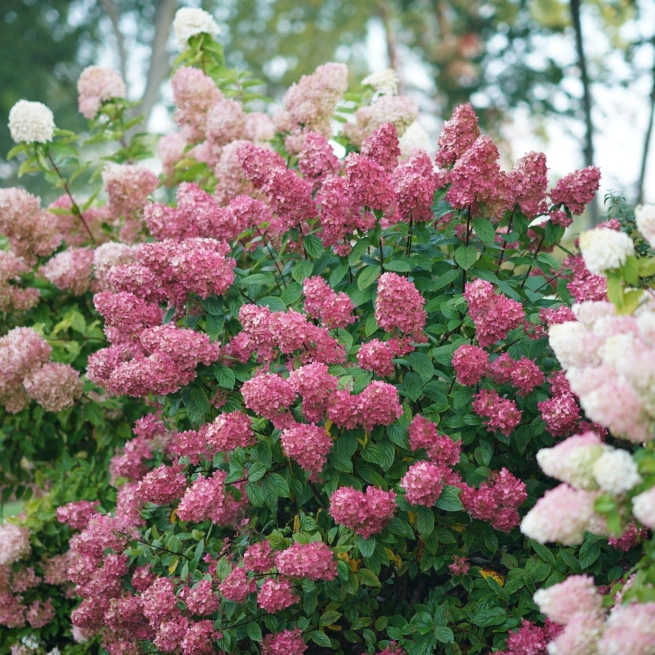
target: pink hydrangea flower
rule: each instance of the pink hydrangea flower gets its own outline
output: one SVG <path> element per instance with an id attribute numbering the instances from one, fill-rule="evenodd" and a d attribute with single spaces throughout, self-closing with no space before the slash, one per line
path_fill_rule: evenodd
<path id="1" fill-rule="evenodd" d="M 405 491 L 405 496 L 410 503 L 428 507 L 432 507 L 441 494 L 443 487 L 444 472 L 442 468 L 429 462 L 417 462 L 411 466 L 401 480 L 400 485 Z"/>
<path id="2" fill-rule="evenodd" d="M 118 72 L 110 68 L 95 66 L 89 66 L 82 71 L 77 83 L 79 112 L 87 119 L 92 119 L 96 117 L 102 103 L 117 98 L 125 98 L 127 92 L 125 83 Z"/>
<path id="3" fill-rule="evenodd" d="M 219 586 L 220 592 L 227 600 L 241 604 L 244 603 L 250 593 L 256 590 L 255 582 L 248 579 L 246 571 L 242 567 L 237 567 L 231 572 Z"/>
<path id="4" fill-rule="evenodd" d="M 525 318 L 523 309 L 521 304 L 502 295 L 495 294 L 492 285 L 487 281 L 478 279 L 473 282 L 467 283 L 464 294 L 468 304 L 469 314 L 476 326 L 476 332 L 479 344 L 483 348 L 489 346 L 506 337 L 510 330 L 520 327 Z"/>
<path id="5" fill-rule="evenodd" d="M 370 430 L 376 425 L 389 425 L 399 418 L 402 414 L 402 409 L 398 397 L 398 392 L 395 386 L 381 381 L 372 381 L 362 392 L 357 398 L 359 414 L 361 418 L 361 423 L 366 430 Z"/>
<path id="6" fill-rule="evenodd" d="M 213 588 L 211 580 L 201 579 L 198 584 L 187 592 L 184 599 L 188 609 L 198 616 L 206 616 L 212 614 L 218 610 L 219 606 L 219 599 Z"/>
<path id="7" fill-rule="evenodd" d="M 173 98 L 176 109 L 174 116 L 174 120 L 181 128 L 186 139 L 195 143 L 204 137 L 207 114 L 210 108 L 223 98 L 222 94 L 216 86 L 213 80 L 199 69 L 194 67 L 182 66 L 172 75 L 171 84 L 173 92 Z"/>
<path id="8" fill-rule="evenodd" d="M 437 431 L 436 425 L 419 414 L 416 414 L 412 420 L 408 428 L 409 443 L 411 450 L 416 450 L 422 448 L 426 450 L 429 458 L 433 464 L 444 467 L 457 465 L 460 460 L 461 442 L 457 442 L 445 435 L 439 435 Z"/>
<path id="9" fill-rule="evenodd" d="M 553 204 L 558 204 L 562 203 L 568 207 L 572 214 L 576 215 L 580 215 L 584 212 L 585 206 L 592 201 L 598 189 L 601 176 L 600 170 L 595 167 L 591 166 L 574 172 L 573 172 L 558 181 L 555 187 L 550 193 Z"/>
<path id="10" fill-rule="evenodd" d="M 296 460 L 301 467 L 313 475 L 319 474 L 327 460 L 327 456 L 332 446 L 332 440 L 324 428 L 313 424 L 299 424 L 281 432 L 280 439 L 285 455 Z"/>
<path id="11" fill-rule="evenodd" d="M 463 385 L 472 386 L 478 384 L 487 371 L 487 366 L 489 358 L 488 353 L 481 348 L 468 344 L 463 344 L 457 348 L 453 355 L 452 364 L 456 374 L 458 382 Z"/>
<path id="12" fill-rule="evenodd" d="M 303 655 L 308 647 L 304 642 L 302 636 L 302 631 L 297 627 L 292 630 L 285 630 L 276 634 L 270 634 L 265 636 L 262 644 L 262 655 Z"/>
<path id="13" fill-rule="evenodd" d="M 411 336 L 418 341 L 424 340 L 423 332 L 426 316 L 424 308 L 425 300 L 412 282 L 394 273 L 385 273 L 378 279 L 378 291 L 376 301 L 375 317 L 378 324 L 382 329 L 388 332 L 398 331 L 403 335 Z"/>
<path id="14" fill-rule="evenodd" d="M 55 610 L 50 599 L 49 599 L 44 602 L 37 600 L 33 601 L 26 612 L 26 618 L 32 628 L 37 629 L 41 628 L 49 624 L 55 618 Z"/>
<path id="15" fill-rule="evenodd" d="M 204 427 L 203 433 L 209 445 L 213 448 L 220 452 L 228 452 L 237 448 L 245 448 L 255 443 L 254 435 L 251 424 L 251 418 L 247 415 L 239 411 L 221 414 L 211 423 Z"/>
<path id="16" fill-rule="evenodd" d="M 279 572 L 287 577 L 303 578 L 328 581 L 334 579 L 337 575 L 336 561 L 333 552 L 325 543 L 319 541 L 306 544 L 295 543 L 285 550 L 275 554 L 275 563 Z"/>
<path id="17" fill-rule="evenodd" d="M 182 497 L 186 491 L 187 485 L 186 477 L 175 467 L 162 465 L 148 473 L 139 481 L 138 492 L 139 497 L 145 502 L 154 503 L 160 505 L 167 505 Z"/>
<path id="18" fill-rule="evenodd" d="M 279 578 L 277 581 L 272 578 L 267 578 L 264 582 L 257 596 L 258 605 L 267 612 L 272 613 L 276 613 L 296 603 L 299 599 L 298 595 L 294 593 L 292 584 L 287 578 Z"/>
<path id="19" fill-rule="evenodd" d="M 173 620 L 180 616 L 181 612 L 177 606 L 177 600 L 173 583 L 170 579 L 161 577 L 156 579 L 148 589 L 142 594 L 143 606 L 143 613 L 150 622 L 153 627 L 158 626 L 163 622 Z"/>
<path id="20" fill-rule="evenodd" d="M 394 215 L 396 208 L 396 199 L 391 177 L 382 166 L 372 159 L 357 153 L 350 153 L 345 159 L 345 172 L 351 197 L 357 206 L 375 210 L 381 210 L 390 215 Z"/>
<path id="21" fill-rule="evenodd" d="M 332 395 L 336 390 L 338 385 L 338 378 L 328 373 L 328 365 L 318 362 L 299 367 L 289 375 L 289 383 L 294 391 L 302 397 L 302 410 L 305 417 L 308 421 L 317 422 L 321 421 L 326 413 L 329 401 Z"/>
<path id="22" fill-rule="evenodd" d="M 271 551 L 270 541 L 265 540 L 249 546 L 246 550 L 243 557 L 244 567 L 248 570 L 257 573 L 265 573 L 275 566 Z"/>
<path id="23" fill-rule="evenodd" d="M 424 150 L 415 150 L 408 159 L 397 167 L 393 173 L 393 184 L 398 206 L 398 212 L 397 217 L 407 222 L 417 223 L 430 221 L 433 217 L 432 205 L 435 192 L 442 182 L 442 177 L 435 172 L 431 160 Z"/>
<path id="24" fill-rule="evenodd" d="M 75 401 L 83 394 L 83 383 L 77 370 L 67 364 L 49 362 L 23 379 L 23 384 L 27 395 L 48 411 L 57 412 L 72 407 Z"/>
<path id="25" fill-rule="evenodd" d="M 373 339 L 361 345 L 357 355 L 357 360 L 360 368 L 371 371 L 382 377 L 393 375 L 394 371 L 393 361 L 394 351 L 388 344 L 377 339 Z"/>
<path id="26" fill-rule="evenodd" d="M 340 169 L 340 163 L 327 139 L 321 134 L 314 132 L 310 132 L 306 134 L 303 148 L 298 157 L 298 166 L 305 179 L 312 182 L 314 189 L 318 188 L 328 175 L 338 173 Z"/>
<path id="27" fill-rule="evenodd" d="M 452 559 L 452 563 L 448 566 L 449 570 L 452 575 L 466 575 L 470 569 L 470 565 L 465 557 L 454 555 Z"/>
<path id="28" fill-rule="evenodd" d="M 105 166 L 102 175 L 105 190 L 108 194 L 111 211 L 116 216 L 127 216 L 133 212 L 142 209 L 146 203 L 148 196 L 157 188 L 159 181 L 156 175 L 145 166 L 126 164 L 117 164 L 110 162 Z"/>
<path id="29" fill-rule="evenodd" d="M 361 154 L 371 159 L 383 168 L 386 172 L 391 173 L 397 167 L 400 154 L 400 150 L 397 131 L 395 126 L 391 123 L 384 123 L 362 142 L 360 150 Z"/>
<path id="30" fill-rule="evenodd" d="M 471 104 L 465 103 L 456 107 L 450 120 L 445 122 L 438 142 L 439 150 L 435 159 L 438 166 L 442 168 L 450 167 L 470 148 L 480 135 L 477 116 Z"/>
<path id="31" fill-rule="evenodd" d="M 516 197 L 516 201 L 526 217 L 531 220 L 538 216 L 546 213 L 547 209 L 546 196 L 548 183 L 546 157 L 543 153 L 530 152 L 517 161 L 510 174 L 512 189 Z"/>
<path id="32" fill-rule="evenodd" d="M 330 498 L 330 513 L 336 522 L 353 530 L 358 534 L 365 538 L 382 531 L 387 523 L 394 516 L 396 509 L 396 494 L 392 491 L 387 492 L 369 485 L 365 493 L 349 487 L 342 487 L 336 490 Z"/>
<path id="33" fill-rule="evenodd" d="M 521 421 L 521 413 L 513 400 L 501 398 L 495 390 L 489 390 L 483 389 L 475 395 L 472 405 L 473 411 L 484 419 L 488 431 L 492 432 L 496 430 L 508 436 L 509 436 Z"/>
<path id="34" fill-rule="evenodd" d="M 289 381 L 275 374 L 260 374 L 243 383 L 241 391 L 246 407 L 266 418 L 272 419 L 287 411 L 296 399 L 296 395 Z"/>
<path id="35" fill-rule="evenodd" d="M 89 289 L 94 258 L 93 250 L 86 248 L 68 248 L 54 256 L 43 266 L 39 270 L 40 274 L 60 290 L 68 291 L 74 295 L 82 295 Z"/>
<path id="36" fill-rule="evenodd" d="M 581 612 L 590 615 L 603 616 L 603 600 L 597 589 L 591 576 L 580 575 L 568 576 L 565 581 L 544 589 L 539 589 L 534 595 L 534 600 L 541 612 L 551 620 L 562 625 L 566 625 L 575 613 Z"/>
<path id="37" fill-rule="evenodd" d="M 82 500 L 82 501 L 71 502 L 57 508 L 56 512 L 57 520 L 68 525 L 74 530 L 82 530 L 86 528 L 91 518 L 98 513 L 99 501 L 95 501 L 91 502 Z"/>
<path id="38" fill-rule="evenodd" d="M 356 320 L 353 315 L 354 305 L 348 296 L 343 292 L 336 293 L 332 290 L 324 279 L 319 276 L 305 278 L 303 285 L 303 293 L 305 297 L 304 308 L 312 318 L 320 319 L 325 326 L 331 329 L 340 327 L 344 328 Z"/>

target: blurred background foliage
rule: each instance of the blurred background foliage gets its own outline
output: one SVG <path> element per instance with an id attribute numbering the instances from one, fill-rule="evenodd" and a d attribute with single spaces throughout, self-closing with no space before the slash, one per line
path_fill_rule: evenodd
<path id="1" fill-rule="evenodd" d="M 651 115 L 634 158 L 642 158 L 641 175 L 629 192 L 641 197 L 655 100 L 655 0 L 3 0 L 0 7 L 3 35 L 0 46 L 0 153 L 10 148 L 5 116 L 17 99 L 42 100 L 54 110 L 59 125 L 78 130 L 84 125 L 76 109 L 75 80 L 85 65 L 98 62 L 120 68 L 127 80 L 132 100 L 142 100 L 142 110 L 155 130 L 165 122 L 169 95 L 161 90 L 174 54 L 170 31 L 175 10 L 181 6 L 202 6 L 219 21 L 229 65 L 250 70 L 266 84 L 266 94 L 279 101 L 282 90 L 323 62 L 335 60 L 347 62 L 358 80 L 373 69 L 391 66 L 398 71 L 402 91 L 419 100 L 430 135 L 436 137 L 442 119 L 459 103 L 471 100 L 486 130 L 499 139 L 513 111 L 520 110 L 529 116 L 533 133 L 545 134 L 547 121 L 559 115 L 579 124 L 573 135 L 579 140 L 582 165 L 594 164 L 595 112 L 602 112 L 591 87 L 619 90 L 640 84 L 644 105 Z M 13 164 L 0 162 L 0 185 L 15 184 Z M 649 29 L 625 29 L 630 26 L 651 24 Z M 22 180 L 29 187 L 37 182 Z"/>

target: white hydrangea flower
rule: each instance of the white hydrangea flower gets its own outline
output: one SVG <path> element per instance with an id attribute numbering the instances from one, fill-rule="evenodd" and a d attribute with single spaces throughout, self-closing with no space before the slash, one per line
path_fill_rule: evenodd
<path id="1" fill-rule="evenodd" d="M 29 533 L 26 528 L 6 523 L 8 524 L 0 525 L 0 565 L 8 565 L 18 561 L 28 556 L 31 551 L 31 545 L 29 539 Z"/>
<path id="2" fill-rule="evenodd" d="M 574 321 L 551 325 L 549 332 L 549 343 L 562 367 L 566 370 L 570 368 L 582 368 L 595 365 L 600 361 L 597 353 L 602 341 L 581 323 Z"/>
<path id="3" fill-rule="evenodd" d="M 365 78 L 362 82 L 363 85 L 372 87 L 374 90 L 383 95 L 396 95 L 398 92 L 398 78 L 394 69 L 388 68 L 373 73 Z"/>
<path id="4" fill-rule="evenodd" d="M 647 491 L 636 496 L 632 499 L 633 511 L 634 516 L 644 525 L 652 529 L 655 529 L 655 486 Z"/>
<path id="5" fill-rule="evenodd" d="M 598 485 L 592 473 L 595 461 L 603 454 L 606 447 L 602 444 L 592 440 L 580 437 L 573 437 L 553 448 L 540 449 L 537 454 L 537 461 L 544 474 L 566 483 L 577 489 L 587 490 L 591 491 L 597 489 Z M 582 442 L 579 446 L 573 443 L 576 439 Z"/>
<path id="6" fill-rule="evenodd" d="M 617 449 L 608 449 L 597 459 L 593 465 L 593 475 L 602 490 L 614 495 L 623 493 L 631 489 L 642 481 L 638 473 L 637 466 L 631 454 L 625 450 Z"/>
<path id="7" fill-rule="evenodd" d="M 9 127 L 12 139 L 17 143 L 44 143 L 52 141 L 55 126 L 53 113 L 47 106 L 39 102 L 32 102 L 20 99 L 12 108 L 9 114 Z"/>
<path id="8" fill-rule="evenodd" d="M 579 243 L 580 249 L 587 268 L 592 274 L 603 275 L 607 270 L 621 267 L 625 262 L 628 256 L 634 255 L 634 244 L 627 234 L 607 228 L 596 228 L 585 232 L 580 236 Z"/>
<path id="9" fill-rule="evenodd" d="M 415 151 L 420 149 L 427 150 L 429 142 L 429 136 L 419 122 L 415 120 L 407 129 L 399 140 L 399 145 L 401 153 L 401 159 L 407 159 Z"/>
<path id="10" fill-rule="evenodd" d="M 211 15 L 204 10 L 191 8 L 181 8 L 176 13 L 173 24 L 177 49 L 181 51 L 188 49 L 188 42 L 191 37 L 201 33 L 208 33 L 214 38 L 219 34 L 219 27 Z"/>
<path id="11" fill-rule="evenodd" d="M 612 303 L 605 301 L 583 301 L 572 306 L 572 310 L 577 319 L 587 327 L 591 328 L 599 319 L 616 315 L 616 308 Z"/>
<path id="12" fill-rule="evenodd" d="M 642 338 L 648 345 L 655 346 L 655 312 L 651 311 L 644 311 L 636 316 L 636 320 L 640 335 Z"/>
<path id="13" fill-rule="evenodd" d="M 638 205 L 634 211 L 636 223 L 638 229 L 651 246 L 655 246 L 655 205 Z"/>

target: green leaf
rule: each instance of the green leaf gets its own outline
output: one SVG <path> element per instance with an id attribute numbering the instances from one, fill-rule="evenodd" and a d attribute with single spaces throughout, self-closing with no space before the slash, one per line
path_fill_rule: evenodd
<path id="1" fill-rule="evenodd" d="M 294 280 L 300 284 L 308 277 L 310 277 L 313 269 L 313 263 L 308 260 L 302 260 L 293 266 L 291 273 Z"/>
<path id="2" fill-rule="evenodd" d="M 473 230 L 476 234 L 485 244 L 493 244 L 496 236 L 495 229 L 489 220 L 482 218 L 477 218 L 472 221 Z"/>
<path id="3" fill-rule="evenodd" d="M 640 277 L 649 277 L 655 274 L 655 257 L 651 257 L 647 258 L 643 258 L 638 260 L 638 272 Z"/>
<path id="4" fill-rule="evenodd" d="M 215 365 L 213 370 L 217 381 L 220 387 L 232 390 L 234 387 L 236 379 L 233 370 L 225 366 L 219 365 Z"/>
<path id="5" fill-rule="evenodd" d="M 487 627 L 495 625 L 499 625 L 505 621 L 507 617 L 506 611 L 499 607 L 495 607 L 493 608 L 477 608 L 473 613 L 471 617 L 471 622 L 480 627 Z"/>
<path id="6" fill-rule="evenodd" d="M 286 311 L 286 306 L 283 301 L 279 298 L 270 296 L 266 296 L 258 300 L 256 303 L 259 306 L 265 306 L 269 307 L 273 311 Z"/>
<path id="7" fill-rule="evenodd" d="M 378 587 L 381 586 L 380 580 L 378 578 L 371 570 L 363 568 L 359 570 L 358 574 L 358 578 L 361 584 L 365 585 Z"/>
<path id="8" fill-rule="evenodd" d="M 440 509 L 451 512 L 456 511 L 461 511 L 464 509 L 459 496 L 460 491 L 457 487 L 446 485 L 443 489 L 441 494 L 434 505 Z"/>
<path id="9" fill-rule="evenodd" d="M 439 642 L 444 643 L 450 643 L 454 642 L 454 635 L 451 629 L 447 627 L 443 626 L 437 626 L 433 629 L 435 637 Z"/>
<path id="10" fill-rule="evenodd" d="M 405 537 L 412 540 L 415 536 L 411 526 L 407 523 L 396 517 L 394 517 L 388 524 L 388 529 L 394 534 Z"/>
<path id="11" fill-rule="evenodd" d="M 188 417 L 191 422 L 196 423 L 201 422 L 204 417 L 210 410 L 210 405 L 204 390 L 200 387 L 191 387 L 189 394 L 189 400 L 186 404 Z"/>
<path id="12" fill-rule="evenodd" d="M 393 260 L 384 263 L 385 270 L 395 272 L 409 272 L 412 268 L 409 262 L 402 260 Z"/>
<path id="13" fill-rule="evenodd" d="M 249 638 L 254 641 L 261 642 L 262 640 L 262 634 L 261 629 L 258 623 L 254 620 L 247 624 L 246 628 L 246 632 Z"/>
<path id="14" fill-rule="evenodd" d="M 457 264 L 466 271 L 477 261 L 477 251 L 475 247 L 471 245 L 467 246 L 460 246 L 455 252 L 454 257 Z"/>
<path id="15" fill-rule="evenodd" d="M 330 275 L 329 282 L 330 286 L 333 288 L 341 281 L 348 271 L 348 264 L 341 264 L 336 266 Z"/>
<path id="16" fill-rule="evenodd" d="M 286 498 L 290 497 L 290 492 L 289 487 L 287 482 L 279 473 L 273 473 L 269 476 L 268 481 L 273 487 L 277 496 Z"/>
<path id="17" fill-rule="evenodd" d="M 363 557 L 371 557 L 375 551 L 376 541 L 374 537 L 366 539 L 358 535 L 356 539 L 356 543 L 358 548 L 360 552 Z"/>
<path id="18" fill-rule="evenodd" d="M 309 633 L 309 639 L 318 645 L 327 648 L 331 648 L 331 643 L 329 637 L 324 633 L 317 630 L 314 630 Z"/>
<path id="19" fill-rule="evenodd" d="M 549 549 L 545 546 L 537 542 L 531 540 L 530 544 L 535 551 L 539 556 L 543 560 L 554 566 L 555 564 L 555 558 Z"/>
<path id="20" fill-rule="evenodd" d="M 607 292 L 608 298 L 619 310 L 623 305 L 623 291 L 622 278 L 620 270 L 615 270 L 614 269 L 606 271 L 607 283 Z"/>
<path id="21" fill-rule="evenodd" d="M 357 280 L 357 285 L 360 290 L 362 290 L 368 287 L 373 284 L 380 274 L 380 266 L 368 266 L 363 268 Z"/>
<path id="22" fill-rule="evenodd" d="M 302 286 L 295 281 L 287 286 L 281 294 L 280 298 L 287 306 L 292 304 L 298 300 L 302 295 Z"/>
<path id="23" fill-rule="evenodd" d="M 333 611 L 328 611 L 322 614 L 319 620 L 319 625 L 323 626 L 335 624 L 343 615 L 339 612 L 332 610 Z"/>
<path id="24" fill-rule="evenodd" d="M 434 371 L 434 367 L 430 358 L 427 354 L 415 351 L 408 356 L 408 360 L 413 370 L 417 373 L 427 382 L 433 375 Z"/>
<path id="25" fill-rule="evenodd" d="M 241 284 L 248 287 L 258 285 L 265 285 L 263 286 L 273 285 L 275 282 L 274 275 L 271 273 L 256 273 L 245 277 L 240 280 Z"/>
<path id="26" fill-rule="evenodd" d="M 264 498 L 262 490 L 258 485 L 250 483 L 246 483 L 246 494 L 248 498 L 253 505 L 257 507 L 263 507 L 264 503 Z"/>
<path id="27" fill-rule="evenodd" d="M 581 546 L 579 556 L 580 563 L 583 569 L 590 567 L 598 558 L 600 555 L 601 550 L 599 542 L 595 540 L 591 541 L 587 541 Z"/>
<path id="28" fill-rule="evenodd" d="M 624 264 L 621 268 L 623 278 L 628 286 L 637 286 L 639 282 L 639 266 L 637 260 L 634 256 L 628 256 Z"/>
<path id="29" fill-rule="evenodd" d="M 321 256 L 324 250 L 323 244 L 319 238 L 313 235 L 308 235 L 304 237 L 303 243 L 306 250 L 310 257 L 317 258 Z"/>
<path id="30" fill-rule="evenodd" d="M 434 292 L 442 288 L 451 284 L 454 280 L 458 278 L 460 274 L 458 270 L 451 269 L 440 275 L 436 281 L 431 288 Z"/>
<path id="31" fill-rule="evenodd" d="M 423 383 L 420 376 L 416 373 L 411 372 L 405 374 L 403 385 L 404 385 L 404 389 L 407 395 L 411 400 L 416 401 L 422 394 Z"/>
<path id="32" fill-rule="evenodd" d="M 424 539 L 432 533 L 434 528 L 434 515 L 431 508 L 421 506 L 418 509 L 416 514 L 417 520 L 417 526 L 419 533 Z"/>

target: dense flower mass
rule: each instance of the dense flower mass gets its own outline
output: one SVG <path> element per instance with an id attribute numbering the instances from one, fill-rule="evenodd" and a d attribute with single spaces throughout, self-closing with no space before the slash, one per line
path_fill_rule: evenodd
<path id="1" fill-rule="evenodd" d="M 0 310 L 0 400 L 3 410 L 2 497 L 23 500 L 23 514 L 0 526 L 0 642 L 15 655 L 49 655 L 89 648 L 115 655 L 260 652 L 264 655 L 299 655 L 320 650 L 397 655 L 445 650 L 535 655 L 652 655 L 652 618 L 648 531 L 655 526 L 650 442 L 655 434 L 655 320 L 649 285 L 654 270 L 647 244 L 655 233 L 652 207 L 638 208 L 634 221 L 625 204 L 612 199 L 607 220 L 558 256 L 559 236 L 596 193 L 600 173 L 592 168 L 574 172 L 549 189 L 546 156 L 531 152 L 503 171 L 495 142 L 482 133 L 471 104 L 461 105 L 444 125 L 434 157 L 414 100 L 398 94 L 398 75 L 382 70 L 354 86 L 343 63 L 324 64 L 289 89 L 274 116 L 246 72 L 227 69 L 214 17 L 198 8 L 178 11 L 173 26 L 179 50 L 171 81 L 176 130 L 158 140 L 159 163 L 150 164 L 152 142 L 135 127 L 122 79 L 116 72 L 93 65 L 80 76 L 78 104 L 88 122 L 91 175 L 78 175 L 75 134 L 56 129 L 48 108 L 18 103 L 9 121 L 19 157 L 65 189 L 47 209 L 23 189 L 0 189 Z M 471 54 L 477 47 L 467 35 L 449 45 Z"/>

